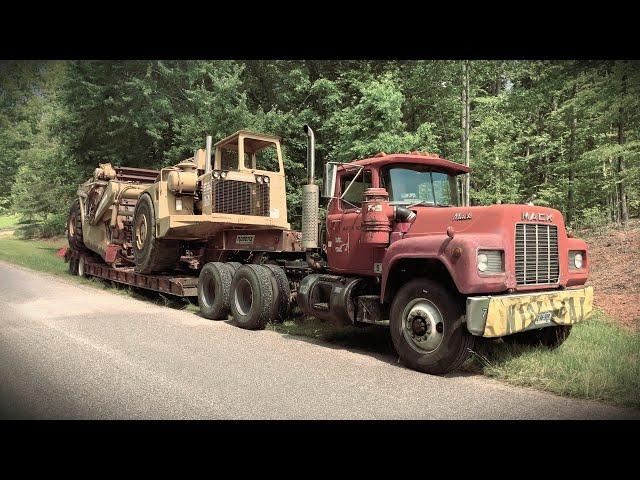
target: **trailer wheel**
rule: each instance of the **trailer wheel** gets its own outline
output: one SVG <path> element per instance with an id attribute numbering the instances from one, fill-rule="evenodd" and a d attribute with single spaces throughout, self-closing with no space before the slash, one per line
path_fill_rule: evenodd
<path id="1" fill-rule="evenodd" d="M 205 318 L 216 320 L 223 320 L 227 318 L 230 310 L 230 290 L 233 272 L 230 266 L 220 262 L 208 262 L 202 269 L 199 276 L 197 289 L 198 291 L 198 302 L 200 311 Z"/>
<path id="2" fill-rule="evenodd" d="M 291 293 L 288 279 L 283 269 L 277 265 L 267 264 L 263 265 L 271 271 L 272 286 L 276 297 L 273 303 L 274 310 L 271 317 L 282 322 L 287 318 L 291 300 Z"/>
<path id="3" fill-rule="evenodd" d="M 231 311 L 235 320 L 241 328 L 254 330 L 264 329 L 267 323 L 273 319 L 273 302 L 275 297 L 271 279 L 271 271 L 263 265 L 247 264 L 238 268 L 234 274 L 231 286 Z"/>
<path id="4" fill-rule="evenodd" d="M 67 226 L 68 245 L 78 251 L 87 250 L 83 241 L 83 236 L 81 216 L 79 200 L 75 199 L 70 209 Z"/>
<path id="5" fill-rule="evenodd" d="M 78 274 L 78 260 L 71 257 L 69 260 L 69 273 L 72 275 L 77 276 Z"/>
<path id="6" fill-rule="evenodd" d="M 171 270 L 179 260 L 182 252 L 181 244 L 177 241 L 156 239 L 156 219 L 153 205 L 150 195 L 145 193 L 140 196 L 135 207 L 133 226 L 133 248 L 136 271 L 144 274 L 157 273 L 164 271 Z"/>
<path id="7" fill-rule="evenodd" d="M 84 255 L 80 255 L 77 265 L 77 274 L 82 277 L 87 277 L 86 270 L 86 262 L 85 257 Z"/>
<path id="8" fill-rule="evenodd" d="M 536 346 L 543 346 L 551 349 L 559 347 L 568 337 L 572 329 L 572 325 L 561 325 L 557 326 L 552 326 L 539 329 L 516 333 L 502 338 L 505 343 L 513 345 Z"/>
<path id="9" fill-rule="evenodd" d="M 436 282 L 426 279 L 415 279 L 403 286 L 396 295 L 391 306 L 390 319 L 391 334 L 394 346 L 403 364 L 410 368 L 427 373 L 439 375 L 444 374 L 459 367 L 469 355 L 474 339 L 464 326 L 461 304 L 454 299 L 449 291 Z"/>

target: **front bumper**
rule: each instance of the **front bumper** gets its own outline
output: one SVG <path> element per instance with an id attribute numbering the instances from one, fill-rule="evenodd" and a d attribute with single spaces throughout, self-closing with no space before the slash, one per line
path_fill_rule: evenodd
<path id="1" fill-rule="evenodd" d="M 582 288 L 540 293 L 467 297 L 467 328 L 471 334 L 484 337 L 500 337 L 527 330 L 537 329 L 555 325 L 570 325 L 586 319 L 591 313 L 593 306 L 593 287 Z"/>

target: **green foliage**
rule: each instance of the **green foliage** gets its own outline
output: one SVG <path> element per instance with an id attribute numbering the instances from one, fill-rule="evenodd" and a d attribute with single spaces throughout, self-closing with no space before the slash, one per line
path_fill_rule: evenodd
<path id="1" fill-rule="evenodd" d="M 306 139 L 300 127 L 307 122 L 316 130 L 317 176 L 321 176 L 323 161 L 350 161 L 383 152 L 434 151 L 451 160 L 462 162 L 461 132 L 461 61 L 204 61 L 126 61 L 0 62 L 0 201 L 0 212 L 21 212 L 42 231 L 59 232 L 76 185 L 100 163 L 156 168 L 178 162 L 202 146 L 206 133 L 217 140 L 243 127 L 283 137 L 290 222 L 300 227 L 300 187 L 305 177 Z M 479 204 L 522 202 L 535 194 L 537 204 L 559 208 L 571 223 L 589 223 L 598 210 L 615 220 L 620 214 L 616 186 L 624 184 L 631 216 L 640 216 L 640 63 L 633 61 L 471 61 L 470 65 L 472 201 Z"/>

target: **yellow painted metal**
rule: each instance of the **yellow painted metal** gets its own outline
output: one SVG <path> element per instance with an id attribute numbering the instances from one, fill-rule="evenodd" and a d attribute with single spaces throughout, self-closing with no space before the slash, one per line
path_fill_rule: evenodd
<path id="1" fill-rule="evenodd" d="M 536 294 L 495 296 L 489 299 L 485 328 L 483 337 L 499 337 L 525 330 L 552 325 L 570 325 L 586 319 L 593 310 L 593 287 L 579 288 Z"/>

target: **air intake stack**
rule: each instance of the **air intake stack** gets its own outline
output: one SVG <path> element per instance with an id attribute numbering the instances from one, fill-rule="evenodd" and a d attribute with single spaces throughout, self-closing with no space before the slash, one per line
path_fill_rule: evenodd
<path id="1" fill-rule="evenodd" d="M 304 130 L 308 137 L 307 152 L 307 166 L 308 180 L 307 184 L 302 186 L 302 246 L 305 250 L 318 249 L 318 224 L 319 202 L 319 189 L 315 182 L 315 138 L 314 133 L 310 126 L 305 124 Z"/>

